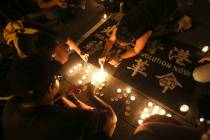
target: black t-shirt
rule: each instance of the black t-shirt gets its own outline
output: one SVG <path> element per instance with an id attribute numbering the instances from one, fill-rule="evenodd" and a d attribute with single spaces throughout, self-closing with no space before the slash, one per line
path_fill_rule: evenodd
<path id="1" fill-rule="evenodd" d="M 15 0 L 18 1 L 19 4 L 22 8 L 26 14 L 37 12 L 41 11 L 40 10 L 39 6 L 38 5 L 38 1 L 43 1 L 41 0 Z"/>
<path id="2" fill-rule="evenodd" d="M 143 35 L 143 34 L 149 30 L 151 30 L 155 27 L 162 23 L 165 20 L 171 16 L 175 12 L 177 7 L 176 4 L 176 0 L 144 0 L 143 2 L 132 9 L 124 16 L 120 23 L 120 24 L 128 27 L 130 31 L 134 33 L 135 35 L 135 39 L 137 39 Z"/>
<path id="3" fill-rule="evenodd" d="M 103 132 L 107 117 L 107 112 L 103 110 L 101 111 L 92 111 L 73 109 L 68 109 L 64 107 L 52 106 L 43 106 L 31 109 L 23 109 L 18 107 L 16 101 L 9 101 L 4 108 L 2 120 L 3 126 L 3 132 L 5 140 L 69 140 L 88 139 L 89 137 L 98 136 L 104 136 L 98 139 L 102 140 L 106 137 L 108 138 Z"/>

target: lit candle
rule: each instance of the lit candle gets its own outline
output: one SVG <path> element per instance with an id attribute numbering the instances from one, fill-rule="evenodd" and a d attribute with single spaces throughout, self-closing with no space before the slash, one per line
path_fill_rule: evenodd
<path id="1" fill-rule="evenodd" d="M 143 113 L 143 115 L 142 113 L 140 117 L 142 117 L 140 118 L 144 120 L 145 119 L 151 116 L 149 115 L 151 114 L 146 113 Z"/>
<path id="2" fill-rule="evenodd" d="M 165 115 L 166 113 L 166 111 L 162 109 L 160 112 L 160 115 Z"/>
<path id="3" fill-rule="evenodd" d="M 82 76 L 82 79 L 85 80 L 86 78 L 86 76 Z"/>
<path id="4" fill-rule="evenodd" d="M 76 66 L 75 65 L 73 69 L 76 70 L 79 68 Z"/>
<path id="5" fill-rule="evenodd" d="M 73 72 L 72 68 L 70 71 L 69 69 L 69 73 L 72 74 Z"/>
<path id="6" fill-rule="evenodd" d="M 187 112 L 189 110 L 189 106 L 184 104 L 184 105 L 181 106 L 180 109 L 181 112 Z"/>
<path id="7" fill-rule="evenodd" d="M 159 111 L 160 107 L 159 106 L 155 106 L 154 109 L 158 111 Z"/>
<path id="8" fill-rule="evenodd" d="M 152 102 L 148 102 L 148 107 L 152 107 L 153 105 L 153 103 Z"/>
<path id="9" fill-rule="evenodd" d="M 133 95 L 130 97 L 131 101 L 135 101 L 136 99 L 137 98 Z"/>
<path id="10" fill-rule="evenodd" d="M 204 53 L 208 52 L 209 48 L 209 46 L 205 46 L 202 48 L 202 52 L 204 52 Z"/>
<path id="11" fill-rule="evenodd" d="M 200 118 L 200 122 L 204 122 L 204 118 Z"/>
<path id="12" fill-rule="evenodd" d="M 80 80 L 79 79 L 78 84 L 82 84 L 83 82 L 84 81 Z"/>
<path id="13" fill-rule="evenodd" d="M 149 112 L 148 108 L 144 108 L 144 112 L 148 113 Z"/>
<path id="14" fill-rule="evenodd" d="M 152 113 L 154 114 L 158 114 L 158 110 L 157 109 L 153 109 Z"/>
<path id="15" fill-rule="evenodd" d="M 129 95 L 131 93 L 131 89 L 129 88 L 127 88 L 126 91 Z"/>
<path id="16" fill-rule="evenodd" d="M 144 121 L 140 119 L 139 121 L 138 119 L 138 123 L 140 126 L 143 122 Z"/>
<path id="17" fill-rule="evenodd" d="M 81 62 L 80 64 L 78 64 L 79 67 L 83 67 L 82 66 Z"/>
<path id="18" fill-rule="evenodd" d="M 117 93 L 121 93 L 122 91 L 122 89 L 118 88 L 117 91 Z"/>
<path id="19" fill-rule="evenodd" d="M 85 70 L 85 73 L 89 73 L 89 70 Z"/>
<path id="20" fill-rule="evenodd" d="M 104 14 L 103 17 L 105 19 L 107 19 L 107 14 Z"/>
<path id="21" fill-rule="evenodd" d="M 165 115 L 168 117 L 172 117 L 172 115 L 170 114 Z"/>
<path id="22" fill-rule="evenodd" d="M 108 78 L 108 73 L 102 69 L 99 70 L 99 71 L 94 74 L 93 74 L 92 78 L 92 82 L 97 84 L 101 84 L 105 83 L 107 76 Z"/>

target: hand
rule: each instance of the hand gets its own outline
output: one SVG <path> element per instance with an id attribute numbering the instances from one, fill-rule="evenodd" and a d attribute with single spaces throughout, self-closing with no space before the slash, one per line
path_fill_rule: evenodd
<path id="1" fill-rule="evenodd" d="M 53 0 L 56 4 L 57 6 L 63 8 L 67 8 L 68 6 L 67 2 L 64 0 Z"/>
<path id="2" fill-rule="evenodd" d="M 83 61 L 87 62 L 89 57 L 89 54 L 85 53 L 86 54 L 80 54 L 80 56 L 83 60 Z"/>
<path id="3" fill-rule="evenodd" d="M 85 86 L 79 85 L 81 86 L 72 86 L 68 89 L 67 93 L 67 97 L 68 96 L 81 93 L 84 87 Z"/>
<path id="4" fill-rule="evenodd" d="M 210 56 L 205 56 L 199 60 L 198 63 L 204 63 L 206 61 L 210 61 Z"/>
<path id="5" fill-rule="evenodd" d="M 88 83 L 84 85 L 83 91 L 85 95 L 89 98 L 94 98 L 97 88 L 92 84 L 90 83 Z"/>
<path id="6" fill-rule="evenodd" d="M 67 62 L 69 57 L 68 58 L 68 53 L 67 49 L 63 46 L 58 46 L 55 48 L 55 52 L 52 57 L 57 61 L 61 63 L 62 64 L 63 64 Z"/>
<path id="7" fill-rule="evenodd" d="M 106 60 L 106 57 L 100 57 L 98 60 L 99 63 L 102 68 Z"/>
<path id="8" fill-rule="evenodd" d="M 117 58 L 113 58 L 110 62 L 109 60 L 109 64 L 114 65 L 112 66 L 117 67 L 120 63 L 120 59 L 116 57 Z"/>

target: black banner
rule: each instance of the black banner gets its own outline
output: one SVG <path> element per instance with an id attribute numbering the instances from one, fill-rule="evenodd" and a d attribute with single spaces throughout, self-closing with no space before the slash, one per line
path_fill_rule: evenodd
<path id="1" fill-rule="evenodd" d="M 125 60 L 115 69 L 114 76 L 145 93 L 145 94 L 166 105 L 174 110 L 178 111 L 180 106 L 183 104 L 187 104 L 189 105 L 193 97 L 193 91 L 195 82 L 192 78 L 192 72 L 195 66 L 197 60 L 193 57 L 197 50 L 197 49 L 177 42 L 166 39 L 158 40 L 148 41 L 148 42 L 142 52 L 136 57 Z M 117 22 L 113 20 L 109 20 L 106 22 L 81 44 L 82 49 L 90 54 L 90 62 L 98 66 L 98 58 L 104 49 L 106 40 L 110 35 Z M 133 44 L 130 45 L 132 48 Z"/>

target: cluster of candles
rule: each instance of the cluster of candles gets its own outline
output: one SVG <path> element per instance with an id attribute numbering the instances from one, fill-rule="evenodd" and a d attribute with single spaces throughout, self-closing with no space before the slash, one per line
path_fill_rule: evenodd
<path id="1" fill-rule="evenodd" d="M 93 84 L 99 88 L 97 89 L 101 89 L 105 86 L 107 77 L 110 75 L 102 69 L 98 70 L 92 74 L 93 73 L 89 73 L 92 72 L 91 66 L 89 64 L 85 69 L 85 74 L 77 81 L 79 85 L 83 84 L 86 79 L 91 75 L 92 75 L 91 82 Z M 165 113 L 167 112 L 159 106 L 158 106 L 151 102 L 147 102 L 147 107 L 145 107 L 140 115 L 140 119 L 138 121 L 138 125 L 142 124 L 145 119 L 155 114 L 164 115 L 168 117 L 172 117 L 173 116 L 169 113 Z M 132 88 L 124 88 L 126 89 L 117 88 L 116 90 L 117 96 L 112 98 L 111 99 L 112 102 L 117 101 L 120 99 L 125 98 L 127 98 L 126 99 L 125 103 L 128 104 L 135 101 L 136 100 L 136 96 L 132 94 Z M 68 72 L 68 73 L 70 76 L 74 73 L 79 71 L 84 65 L 81 63 L 74 65 Z M 185 113 L 189 111 L 189 106 L 185 104 L 184 104 L 180 106 L 180 111 Z M 205 119 L 201 117 L 199 120 L 200 122 L 204 122 L 205 120 Z M 103 96 L 103 94 L 101 93 L 97 93 L 101 96 Z"/>
<path id="2" fill-rule="evenodd" d="M 163 109 L 159 106 L 154 104 L 153 102 L 148 102 L 146 107 L 141 111 L 140 118 L 138 121 L 138 124 L 141 125 L 145 119 L 150 117 L 150 116 L 158 114 L 159 115 L 164 115 L 168 117 L 172 117 L 173 116 L 169 113 L 168 113 Z"/>
<path id="3" fill-rule="evenodd" d="M 117 101 L 124 98 L 129 98 L 126 100 L 126 104 L 130 104 L 130 101 L 135 101 L 136 100 L 136 96 L 131 94 L 132 93 L 132 89 L 131 88 L 127 88 L 123 90 L 121 88 L 117 88 L 116 91 L 117 95 L 116 93 L 114 98 L 113 96 L 110 100 L 113 101 L 111 102 Z"/>
<path id="4" fill-rule="evenodd" d="M 85 68 L 84 73 L 86 74 L 83 74 L 81 78 L 78 80 L 77 84 L 84 84 L 84 82 L 87 78 L 91 76 L 93 78 L 89 79 L 92 81 L 89 81 L 100 89 L 102 89 L 105 85 L 106 80 L 109 75 L 107 72 L 102 69 L 98 70 L 97 69 L 96 73 L 94 69 L 94 73 L 92 73 L 93 71 L 92 67 L 89 65 Z M 68 75 L 70 76 L 79 71 L 83 66 L 84 65 L 80 63 L 75 65 L 70 69 L 69 68 Z"/>

